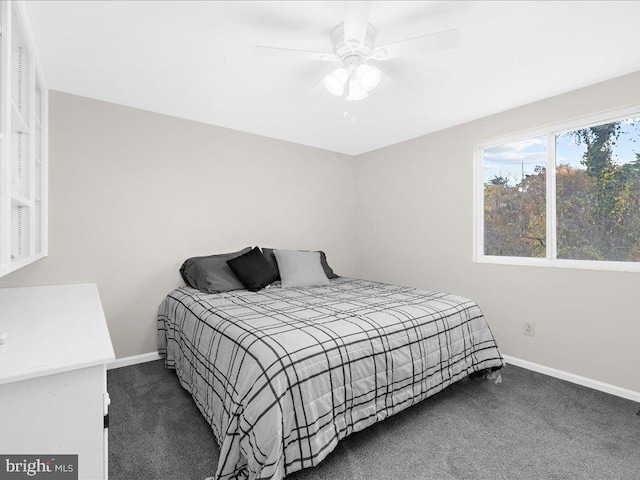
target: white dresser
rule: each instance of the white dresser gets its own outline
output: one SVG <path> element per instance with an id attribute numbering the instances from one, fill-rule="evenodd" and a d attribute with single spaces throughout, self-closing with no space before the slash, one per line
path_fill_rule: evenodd
<path id="1" fill-rule="evenodd" d="M 106 387 L 106 364 L 114 360 L 114 353 L 96 285 L 92 284 L 51 286 L 0 289 L 0 335 L 7 331 L 8 337 L 5 344 L 0 345 L 0 453 L 30 455 L 77 454 L 79 479 L 107 479 L 107 429 L 103 426 L 109 400 Z"/>

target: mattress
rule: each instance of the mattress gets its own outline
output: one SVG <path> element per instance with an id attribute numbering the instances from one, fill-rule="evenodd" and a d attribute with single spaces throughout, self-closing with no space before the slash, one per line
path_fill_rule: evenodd
<path id="1" fill-rule="evenodd" d="M 297 470 L 317 465 L 335 448 L 339 440 L 427 398 L 472 373 L 501 368 L 504 364 L 493 335 L 478 305 L 469 299 L 450 294 L 342 277 L 323 287 L 282 289 L 275 286 L 256 292 L 243 290 L 214 294 L 203 293 L 188 287 L 177 288 L 162 301 L 158 314 L 159 351 L 169 368 L 174 368 L 183 387 L 188 391 L 212 428 L 220 448 L 216 479 L 280 479 Z"/>

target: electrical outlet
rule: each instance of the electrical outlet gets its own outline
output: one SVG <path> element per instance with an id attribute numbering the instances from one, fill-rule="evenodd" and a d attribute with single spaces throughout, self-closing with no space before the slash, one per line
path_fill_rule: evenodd
<path id="1" fill-rule="evenodd" d="M 529 322 L 525 321 L 524 324 L 524 335 L 530 336 L 533 337 L 535 336 L 535 322 Z"/>

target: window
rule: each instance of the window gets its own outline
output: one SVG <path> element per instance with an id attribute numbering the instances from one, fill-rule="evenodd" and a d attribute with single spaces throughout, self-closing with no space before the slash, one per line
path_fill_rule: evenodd
<path id="1" fill-rule="evenodd" d="M 487 262 L 640 271 L 640 107 L 555 126 L 478 145 L 476 153 L 476 261 Z"/>
<path id="2" fill-rule="evenodd" d="M 27 24 L 28 14 L 23 2 L 0 2 L 0 21 L 2 28 L 0 39 L 0 55 L 2 59 L 2 69 L 0 73 L 0 86 L 3 90 L 0 112 L 0 277 L 25 266 L 47 255 L 47 103 L 48 93 L 35 57 Z"/>

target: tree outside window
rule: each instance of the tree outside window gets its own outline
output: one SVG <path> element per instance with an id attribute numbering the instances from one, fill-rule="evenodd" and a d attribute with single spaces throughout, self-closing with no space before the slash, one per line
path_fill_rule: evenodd
<path id="1" fill-rule="evenodd" d="M 562 131 L 549 131 L 541 135 L 485 147 L 480 150 L 483 176 L 482 219 L 483 256 L 504 257 L 621 262 L 640 262 L 640 114 L 604 123 Z M 555 177 L 549 181 L 547 174 L 548 169 L 553 169 Z"/>

